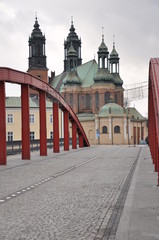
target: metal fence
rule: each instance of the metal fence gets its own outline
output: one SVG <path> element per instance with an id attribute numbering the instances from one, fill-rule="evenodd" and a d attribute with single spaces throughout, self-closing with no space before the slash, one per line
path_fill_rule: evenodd
<path id="1" fill-rule="evenodd" d="M 22 142 L 21 140 L 19 141 L 8 141 L 7 144 L 7 155 L 12 155 L 16 154 L 21 153 L 22 149 Z M 34 139 L 36 140 L 30 140 L 30 150 L 32 151 L 36 151 L 40 149 L 40 140 L 38 139 Z M 47 148 L 53 148 L 53 139 L 47 139 Z M 64 140 L 65 139 L 61 138 L 60 137 L 59 142 L 60 147 L 62 147 L 64 144 Z M 71 146 L 72 142 L 72 138 L 69 139 L 69 143 Z"/>

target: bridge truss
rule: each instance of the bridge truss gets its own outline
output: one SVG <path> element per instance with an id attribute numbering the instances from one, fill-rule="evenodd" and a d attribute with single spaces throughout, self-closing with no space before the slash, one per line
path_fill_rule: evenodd
<path id="1" fill-rule="evenodd" d="M 148 108 L 149 116 L 148 114 L 149 120 L 149 144 L 152 157 L 156 173 L 157 171 L 158 173 L 158 186 L 159 184 L 159 58 L 153 58 L 150 60 L 149 69 L 149 83 Z"/>
<path id="2" fill-rule="evenodd" d="M 29 88 L 37 90 L 39 94 L 39 105 L 40 127 L 40 156 L 47 156 L 46 116 L 46 98 L 49 98 L 53 105 L 53 117 L 54 121 L 53 128 L 54 135 L 53 140 L 53 152 L 59 152 L 59 117 L 58 113 L 60 108 L 63 112 L 64 130 L 64 149 L 65 151 L 69 150 L 69 120 L 72 124 L 72 147 L 73 149 L 77 148 L 77 134 L 79 139 L 79 147 L 84 147 L 89 146 L 89 142 L 84 131 L 82 126 L 73 110 L 59 93 L 47 83 L 27 73 L 21 72 L 13 69 L 0 67 L 0 165 L 6 165 L 7 161 L 6 156 L 6 120 L 5 97 L 5 82 L 15 83 L 21 85 L 21 108 L 22 130 L 22 159 L 30 159 L 30 136 L 29 113 Z"/>

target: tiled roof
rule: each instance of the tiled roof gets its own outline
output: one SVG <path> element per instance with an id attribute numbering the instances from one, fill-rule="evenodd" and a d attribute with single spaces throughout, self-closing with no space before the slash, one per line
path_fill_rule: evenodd
<path id="1" fill-rule="evenodd" d="M 80 122 L 81 121 L 94 121 L 95 119 L 95 115 L 92 113 L 78 113 L 77 116 Z"/>
<path id="2" fill-rule="evenodd" d="M 6 97 L 6 108 L 21 108 L 21 97 Z M 29 104 L 30 108 L 39 108 L 39 101 L 35 96 L 35 98 L 33 97 L 31 98 L 29 98 Z M 46 107 L 48 108 L 52 108 L 52 103 L 50 101 L 46 100 Z"/>
<path id="3" fill-rule="evenodd" d="M 90 61 L 77 67 L 77 71 L 78 75 L 82 82 L 81 87 L 89 87 L 94 84 L 94 83 L 93 79 L 98 69 L 98 67 L 97 63 L 95 59 L 94 59 Z M 60 91 L 60 87 L 62 86 L 63 79 L 64 79 L 67 73 L 68 72 L 64 72 L 59 75 L 55 76 L 52 83 L 51 82 L 52 87 L 53 87 L 58 91 Z"/>
<path id="4" fill-rule="evenodd" d="M 128 114 L 128 109 L 130 113 L 130 117 L 133 121 L 133 119 L 136 120 L 144 120 L 145 118 L 139 113 L 137 109 L 133 107 L 130 107 L 126 109 L 126 113 Z"/>

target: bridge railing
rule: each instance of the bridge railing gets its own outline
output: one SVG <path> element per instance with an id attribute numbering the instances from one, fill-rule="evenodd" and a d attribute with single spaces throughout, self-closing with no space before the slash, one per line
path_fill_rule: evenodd
<path id="1" fill-rule="evenodd" d="M 38 91 L 39 97 L 39 113 L 40 119 L 39 123 L 40 129 L 40 156 L 47 156 L 47 142 L 46 135 L 47 137 L 46 124 L 46 97 L 49 98 L 52 103 L 53 109 L 53 134 L 54 132 L 53 141 L 53 152 L 60 152 L 59 145 L 59 107 L 63 112 L 63 116 L 64 124 L 63 122 L 64 129 L 63 133 L 64 137 L 64 150 L 67 151 L 69 150 L 69 120 L 72 124 L 72 148 L 75 149 L 77 148 L 77 134 L 79 141 L 79 147 L 86 147 L 90 145 L 86 135 L 82 126 L 76 115 L 70 106 L 60 94 L 53 88 L 47 83 L 37 78 L 30 74 L 18 71 L 13 69 L 0 67 L 0 165 L 5 165 L 7 161 L 6 160 L 6 119 L 5 96 L 5 82 L 15 83 L 21 85 L 21 121 L 22 129 L 21 133 L 22 137 L 22 159 L 30 159 L 30 134 L 29 111 L 29 88 L 32 88 Z"/>
<path id="2" fill-rule="evenodd" d="M 7 155 L 12 155 L 16 154 L 21 153 L 22 149 L 22 141 L 20 140 L 16 141 L 7 141 L 6 146 L 7 144 Z M 33 139 L 35 140 L 30 140 L 30 150 L 32 151 L 36 151 L 40 149 L 40 139 Z M 53 139 L 47 139 L 47 148 L 53 148 Z M 62 147 L 64 146 L 64 138 L 60 138 L 59 141 L 59 146 Z M 72 143 L 72 138 L 70 138 L 69 140 L 69 144 L 71 147 Z M 78 144 L 78 140 L 77 138 L 77 142 Z"/>
<path id="3" fill-rule="evenodd" d="M 159 58 L 153 58 L 150 60 L 149 67 L 149 84 L 148 109 L 149 129 L 149 144 L 150 150 L 154 165 L 155 170 L 158 174 L 158 186 L 159 184 Z"/>

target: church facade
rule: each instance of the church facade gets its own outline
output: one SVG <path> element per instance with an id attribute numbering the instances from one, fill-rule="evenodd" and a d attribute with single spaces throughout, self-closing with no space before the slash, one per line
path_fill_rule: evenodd
<path id="1" fill-rule="evenodd" d="M 68 36 L 64 43 L 64 71 L 59 75 L 53 78 L 50 84 L 59 91 L 74 110 L 83 126 L 87 136 L 91 144 L 139 144 L 140 141 L 146 138 L 148 134 L 147 121 L 135 108 L 129 108 L 125 109 L 123 105 L 124 97 L 123 81 L 120 76 L 119 71 L 119 63 L 120 59 L 115 47 L 115 42 L 113 42 L 113 47 L 110 54 L 104 40 L 104 35 L 102 35 L 102 40 L 97 52 L 98 56 L 98 62 L 94 59 L 82 64 L 81 51 L 81 39 L 79 39 L 74 27 L 73 23 L 72 21 Z"/>

